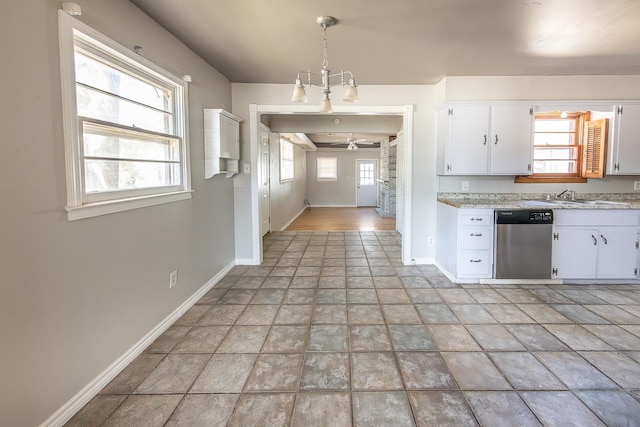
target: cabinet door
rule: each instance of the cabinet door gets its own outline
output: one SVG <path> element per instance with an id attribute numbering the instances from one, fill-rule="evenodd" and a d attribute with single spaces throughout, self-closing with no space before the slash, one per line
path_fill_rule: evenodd
<path id="1" fill-rule="evenodd" d="M 489 119 L 490 115 L 490 107 L 486 105 L 461 105 L 451 108 L 448 146 L 445 173 L 461 175 L 472 174 L 486 174 L 488 170 Z"/>
<path id="2" fill-rule="evenodd" d="M 618 113 L 618 127 L 615 144 L 613 168 L 608 173 L 614 174 L 629 175 L 640 174 L 640 105 L 628 104 L 621 105 L 622 111 Z"/>
<path id="3" fill-rule="evenodd" d="M 239 123 L 235 120 L 223 114 L 220 114 L 220 156 L 224 158 L 239 159 Z"/>
<path id="4" fill-rule="evenodd" d="M 553 266 L 556 272 L 555 277 L 563 279 L 594 279 L 596 276 L 596 265 L 598 246 L 598 230 L 587 228 L 565 227 L 556 227 L 557 239 L 554 239 L 554 261 Z"/>
<path id="5" fill-rule="evenodd" d="M 492 112 L 490 170 L 490 174 L 524 175 L 531 174 L 532 140 L 532 129 L 533 117 L 530 106 L 494 106 Z"/>
<path id="6" fill-rule="evenodd" d="M 635 245 L 638 239 L 638 229 L 634 227 L 600 227 L 598 235 L 598 248 L 597 277 L 603 279 L 631 279 L 636 277 L 636 271 L 638 260 L 638 250 Z"/>

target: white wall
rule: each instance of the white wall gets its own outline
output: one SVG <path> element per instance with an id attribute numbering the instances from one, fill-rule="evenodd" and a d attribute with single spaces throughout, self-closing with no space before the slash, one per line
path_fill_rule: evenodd
<path id="1" fill-rule="evenodd" d="M 514 100 L 550 101 L 561 100 L 571 101 L 588 100 L 640 100 L 640 76 L 567 76 L 453 77 L 446 77 L 437 86 L 437 105 L 449 101 L 478 101 L 493 100 L 497 101 Z M 633 192 L 633 181 L 639 177 L 607 176 L 603 179 L 589 179 L 587 183 L 575 184 L 532 184 L 524 183 L 514 184 L 514 177 L 445 176 L 440 176 L 438 189 L 442 192 L 461 192 L 462 181 L 469 181 L 469 192 L 557 193 L 569 187 L 580 193 L 602 193 Z"/>
<path id="2" fill-rule="evenodd" d="M 193 80 L 189 88 L 189 126 L 194 194 L 190 200 L 70 222 L 65 213 L 66 194 L 57 23 L 58 0 L 5 1 L 0 41 L 2 57 L 2 129 L 0 189 L 3 199 L 0 215 L 0 286 L 3 292 L 0 301 L 0 383 L 3 391 L 0 397 L 0 426 L 36 426 L 46 420 L 234 259 L 232 178 L 204 179 L 202 107 L 231 109 L 231 87 L 228 81 L 126 0 L 76 0 L 83 12 L 79 19 L 127 47 L 142 45 L 145 57 L 177 75 L 190 74 Z M 168 289 L 168 273 L 179 269 L 178 286 Z"/>
<path id="3" fill-rule="evenodd" d="M 380 161 L 380 149 L 360 149 L 356 151 L 348 151 L 342 150 L 309 152 L 307 155 L 307 198 L 312 206 L 334 206 L 355 207 L 357 202 L 356 191 L 357 174 L 356 173 L 356 159 L 372 159 Z M 336 157 L 338 165 L 338 181 L 317 181 L 317 157 Z"/>
<path id="4" fill-rule="evenodd" d="M 304 202 L 306 191 L 306 175 L 307 171 L 306 162 L 306 152 L 294 144 L 294 180 L 280 183 L 280 175 L 279 171 L 280 159 L 280 138 L 278 134 L 270 133 L 270 165 L 271 189 L 270 193 L 271 199 L 271 231 L 279 231 L 299 214 L 305 207 Z"/>

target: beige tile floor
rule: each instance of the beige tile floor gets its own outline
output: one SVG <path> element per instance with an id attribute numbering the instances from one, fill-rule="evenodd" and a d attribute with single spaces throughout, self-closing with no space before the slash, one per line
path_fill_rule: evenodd
<path id="1" fill-rule="evenodd" d="M 403 266 L 400 261 L 400 238 L 395 232 L 282 232 L 267 236 L 262 266 L 235 268 L 93 399 L 67 425 L 99 426 L 492 426 L 640 426 L 640 287 L 632 285 L 586 286 L 454 285 L 433 266 Z"/>

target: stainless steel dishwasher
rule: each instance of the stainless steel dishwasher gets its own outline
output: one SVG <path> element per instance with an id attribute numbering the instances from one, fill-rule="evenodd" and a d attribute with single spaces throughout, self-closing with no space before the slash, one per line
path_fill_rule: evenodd
<path id="1" fill-rule="evenodd" d="M 495 225 L 494 278 L 499 279 L 550 279 L 552 266 L 552 243 L 553 211 L 548 209 L 538 210 L 495 210 Z"/>

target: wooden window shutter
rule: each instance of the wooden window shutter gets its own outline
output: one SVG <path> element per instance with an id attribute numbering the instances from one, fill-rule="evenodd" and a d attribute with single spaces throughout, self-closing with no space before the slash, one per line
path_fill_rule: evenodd
<path id="1" fill-rule="evenodd" d="M 605 174 L 606 155 L 608 130 L 608 119 L 585 121 L 584 141 L 582 147 L 582 176 L 586 178 L 603 178 Z"/>

